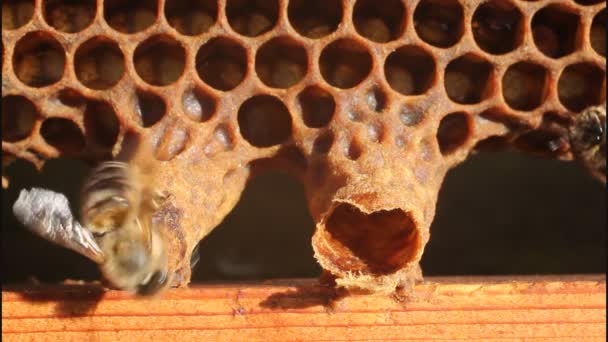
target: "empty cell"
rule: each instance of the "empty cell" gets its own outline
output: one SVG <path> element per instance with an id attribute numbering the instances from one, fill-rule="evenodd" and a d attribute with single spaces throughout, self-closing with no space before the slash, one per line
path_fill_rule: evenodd
<path id="1" fill-rule="evenodd" d="M 384 73 L 388 83 L 394 90 L 404 95 L 421 95 L 430 89 L 435 82 L 436 76 L 436 66 L 435 61 L 431 54 L 422 48 L 414 45 L 408 45 L 400 48 L 390 54 L 385 63 Z"/>
<path id="2" fill-rule="evenodd" d="M 232 90 L 240 84 L 246 76 L 247 70 L 247 55 L 244 47 L 232 39 L 224 37 L 219 37 L 211 40 L 204 44 L 199 50 L 196 56 L 196 67 L 199 77 L 207 84 L 216 89 L 224 91 Z"/>
<path id="3" fill-rule="evenodd" d="M 40 133 L 46 143 L 55 148 L 62 153 L 70 154 L 79 152 L 84 148 L 85 144 L 84 136 L 79 127 L 75 123 L 68 119 L 64 118 L 49 118 L 43 122 L 40 129 Z"/>
<path id="4" fill-rule="evenodd" d="M 95 17 L 97 4 L 95 0 L 43 0 L 43 15 L 46 22 L 59 31 L 69 33 L 74 33 L 82 31 L 92 23 Z"/>
<path id="5" fill-rule="evenodd" d="M 313 146 L 313 151 L 314 153 L 325 154 L 329 152 L 334 143 L 334 134 L 330 131 L 329 131 L 318 136 L 315 140 Z"/>
<path id="6" fill-rule="evenodd" d="M 36 120 L 40 115 L 34 104 L 28 99 L 22 96 L 14 95 L 10 95 L 2 97 L 2 141 L 11 142 L 16 142 L 28 138 L 32 133 Z"/>
<path id="7" fill-rule="evenodd" d="M 315 86 L 310 86 L 302 91 L 298 96 L 298 100 L 302 113 L 302 117 L 305 124 L 309 127 L 318 128 L 326 126 L 331 120 L 334 114 L 336 106 L 335 101 L 332 94 L 319 87 Z"/>
<path id="8" fill-rule="evenodd" d="M 363 148 L 359 142 L 357 140 L 353 139 L 345 148 L 345 154 L 347 158 L 352 160 L 356 160 L 360 158 L 363 152 Z"/>
<path id="9" fill-rule="evenodd" d="M 271 30 L 276 24 L 278 20 L 279 6 L 279 0 L 252 1 L 248 0 L 227 0 L 226 11 L 229 23 L 233 30 L 242 35 L 252 37 L 258 36 Z"/>
<path id="10" fill-rule="evenodd" d="M 603 102 L 605 89 L 604 90 L 605 75 L 605 71 L 598 66 L 592 63 L 583 62 L 567 66 L 561 74 L 558 83 L 558 91 L 560 102 L 570 110 L 576 112 L 584 110 L 587 106 L 597 105 Z"/>
<path id="11" fill-rule="evenodd" d="M 606 56 L 606 9 L 604 9 L 597 14 L 596 14 L 593 20 L 590 32 L 590 41 L 593 48 L 597 53 L 603 56 Z"/>
<path id="12" fill-rule="evenodd" d="M 165 4 L 165 16 L 170 25 L 183 35 L 194 36 L 202 34 L 208 31 L 214 24 L 217 19 L 218 8 L 216 0 L 167 0 Z"/>
<path id="13" fill-rule="evenodd" d="M 136 49 L 134 55 L 134 63 L 137 74 L 146 82 L 151 85 L 158 86 L 166 86 L 171 84 L 178 80 L 184 72 L 185 64 L 185 50 L 181 43 L 166 35 L 157 35 L 149 38 L 140 44 Z"/>
<path id="14" fill-rule="evenodd" d="M 120 124 L 116 113 L 109 103 L 102 101 L 88 101 L 84 115 L 84 126 L 87 136 L 96 144 L 102 147 L 109 148 L 113 147 L 117 141 L 120 128 Z"/>
<path id="15" fill-rule="evenodd" d="M 468 114 L 463 112 L 457 112 L 446 115 L 440 122 L 437 133 L 437 139 L 440 151 L 442 155 L 448 155 L 454 152 L 465 144 L 471 135 L 471 127 L 472 123 Z"/>
<path id="16" fill-rule="evenodd" d="M 580 27 L 580 17 L 575 13 L 573 13 L 561 6 L 557 5 L 549 5 L 536 13 L 533 18 L 532 23 L 532 30 L 534 41 L 538 49 L 546 55 L 553 58 L 557 58 L 565 56 L 575 51 L 581 45 Z"/>
<path id="17" fill-rule="evenodd" d="M 458 0 L 422 0 L 416 7 L 414 14 L 414 27 L 419 37 L 426 42 L 436 47 L 445 48 L 455 45 L 462 37 L 464 30 L 463 8 Z"/>
<path id="18" fill-rule="evenodd" d="M 57 100 L 62 104 L 66 106 L 77 108 L 85 105 L 86 101 L 84 97 L 81 93 L 74 89 L 70 88 L 66 88 L 59 91 L 57 95 Z"/>
<path id="19" fill-rule="evenodd" d="M 27 85 L 33 87 L 43 87 L 48 86 L 57 82 L 61 79 L 64 73 L 65 63 L 65 53 L 59 42 L 49 34 L 39 31 L 35 31 L 27 34 L 19 40 L 15 46 L 13 56 L 13 69 L 18 78 Z"/>
<path id="20" fill-rule="evenodd" d="M 117 84 L 125 72 L 124 57 L 117 43 L 105 37 L 94 37 L 84 43 L 77 49 L 74 60 L 76 76 L 82 84 L 91 89 L 101 90 L 110 88 Z"/>
<path id="21" fill-rule="evenodd" d="M 261 46 L 256 55 L 256 60 L 255 64 L 256 72 L 261 81 L 269 87 L 278 88 L 288 88 L 296 84 L 306 75 L 307 71 L 308 59 L 306 51 L 300 44 L 288 37 L 280 37 L 270 40 Z"/>
<path id="22" fill-rule="evenodd" d="M 140 125 L 146 128 L 154 125 L 160 121 L 166 114 L 166 105 L 162 97 L 154 93 L 138 90 L 135 95 L 134 102 L 135 112 L 138 118 Z"/>
<path id="23" fill-rule="evenodd" d="M 19 28 L 28 23 L 32 19 L 34 12 L 35 6 L 35 0 L 3 0 L 2 3 L 2 28 L 10 30 Z"/>
<path id="24" fill-rule="evenodd" d="M 288 17 L 291 25 L 300 35 L 314 39 L 323 37 L 335 31 L 341 23 L 343 16 L 342 4 L 340 0 L 294 0 L 289 1 L 288 12 Z"/>
<path id="25" fill-rule="evenodd" d="M 481 5 L 476 9 L 471 22 L 474 38 L 478 46 L 485 51 L 492 54 L 504 54 L 513 51 L 520 45 L 523 40 L 524 32 L 524 24 L 523 15 L 519 9 L 512 3 L 506 0 L 492 0 Z"/>
<path id="26" fill-rule="evenodd" d="M 386 107 L 387 102 L 387 98 L 385 92 L 381 88 L 375 87 L 368 91 L 365 95 L 365 99 L 369 109 L 372 111 L 379 112 L 383 111 Z"/>
<path id="27" fill-rule="evenodd" d="M 158 14 L 158 0 L 152 0 L 130 1 L 118 0 L 104 0 L 104 17 L 109 26 L 115 30 L 124 33 L 130 34 L 140 32 L 150 27 L 156 22 Z"/>
<path id="28" fill-rule="evenodd" d="M 256 147 L 268 147 L 280 144 L 287 140 L 291 136 L 292 128 L 292 118 L 287 108 L 280 99 L 269 95 L 258 95 L 249 99 L 242 104 L 238 112 L 238 121 L 240 132 L 244 139 L 252 145 Z"/>
<path id="29" fill-rule="evenodd" d="M 448 96 L 452 101 L 463 104 L 472 104 L 481 102 L 490 96 L 493 91 L 493 84 L 492 80 L 493 72 L 493 66 L 487 61 L 481 57 L 473 54 L 467 54 L 450 62 L 445 69 L 444 84 Z"/>
<path id="30" fill-rule="evenodd" d="M 534 63 L 528 62 L 519 62 L 510 66 L 505 73 L 502 80 L 503 97 L 507 104 L 513 109 L 525 111 L 533 110 L 542 104 L 546 96 L 547 90 L 547 80 L 548 74 L 544 67 Z"/>
<path id="31" fill-rule="evenodd" d="M 351 39 L 340 39 L 326 46 L 322 52 L 319 61 L 321 73 L 324 79 L 331 85 L 338 88 L 346 89 L 355 87 L 365 79 L 371 71 L 372 67 L 372 58 L 365 46 Z"/>
<path id="32" fill-rule="evenodd" d="M 198 88 L 192 88 L 183 93 L 182 99 L 182 106 L 184 113 L 188 117 L 194 121 L 199 122 L 203 122 L 207 121 L 215 114 L 217 107 L 217 101 L 215 97 Z"/>
<path id="33" fill-rule="evenodd" d="M 387 0 L 383 1 L 380 7 L 376 1 L 372 0 L 358 0 L 354 6 L 353 21 L 356 29 L 359 34 L 368 39 L 375 42 L 382 43 L 388 42 L 399 38 L 403 33 L 405 26 L 405 8 L 403 4 L 400 0 Z"/>

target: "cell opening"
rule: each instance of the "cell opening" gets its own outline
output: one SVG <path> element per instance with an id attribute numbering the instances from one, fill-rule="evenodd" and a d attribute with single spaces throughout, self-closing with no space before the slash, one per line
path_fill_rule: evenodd
<path id="1" fill-rule="evenodd" d="M 384 275 L 393 273 L 404 267 L 416 254 L 418 248 L 419 240 L 416 224 L 408 213 L 401 209 L 381 210 L 369 213 L 365 213 L 355 206 L 347 203 L 339 203 L 332 211 L 325 225 L 325 229 L 327 233 L 325 242 L 341 259 L 333 260 L 340 269 L 344 269 L 365 274 Z"/>
<path id="2" fill-rule="evenodd" d="M 123 76 L 125 71 L 125 64 L 124 57 L 117 43 L 105 37 L 94 37 L 84 43 L 77 49 L 74 60 L 76 76 L 82 84 L 89 88 L 97 90 L 102 90 L 110 88 L 117 84 Z"/>
<path id="3" fill-rule="evenodd" d="M 323 37 L 335 31 L 342 21 L 343 15 L 342 3 L 338 0 L 293 0 L 289 1 L 288 14 L 289 20 L 293 28 L 301 35 L 306 37 L 315 39 Z"/>
<path id="4" fill-rule="evenodd" d="M 405 8 L 402 2 L 398 0 L 387 0 L 383 1 L 380 7 L 376 1 L 372 0 L 358 0 L 354 6 L 353 19 L 355 28 L 360 35 L 374 42 L 383 43 L 397 39 L 402 35 L 405 27 Z"/>
<path id="5" fill-rule="evenodd" d="M 218 37 L 209 41 L 200 48 L 196 56 L 196 67 L 199 77 L 206 83 L 217 90 L 228 91 L 234 89 L 243 81 L 247 73 L 247 55 L 243 46 L 231 39 L 224 37 Z"/>
<path id="6" fill-rule="evenodd" d="M 170 161 L 185 150 L 190 138 L 188 131 L 180 126 L 171 126 L 165 128 L 157 137 L 155 149 L 155 159 L 162 161 Z"/>
<path id="7" fill-rule="evenodd" d="M 452 46 L 459 42 L 464 32 L 464 19 L 463 8 L 457 0 L 422 0 L 417 6 L 414 13 L 414 27 L 419 37 L 424 41 L 436 47 L 445 48 Z"/>
<path id="8" fill-rule="evenodd" d="M 349 142 L 345 149 L 345 154 L 347 158 L 354 161 L 360 158 L 363 152 L 363 148 L 359 142 L 357 140 L 353 139 L 353 140 Z"/>
<path id="9" fill-rule="evenodd" d="M 485 3 L 478 7 L 473 15 L 472 24 L 473 36 L 478 46 L 485 51 L 489 53 L 498 55 L 505 54 L 514 50 L 522 43 L 524 34 L 524 24 L 523 15 L 519 9 L 509 1 L 503 0 L 495 0 Z"/>
<path id="10" fill-rule="evenodd" d="M 65 118 L 48 118 L 41 124 L 40 133 L 46 143 L 55 148 L 61 153 L 72 154 L 80 152 L 85 147 L 85 139 L 83 134 L 78 126 L 70 120 Z"/>
<path id="11" fill-rule="evenodd" d="M 555 5 L 551 5 L 542 9 L 535 14 L 532 20 L 532 30 L 534 41 L 538 49 L 547 56 L 554 58 L 559 58 L 567 55 L 575 51 L 581 45 L 580 27 L 580 18 L 577 14 L 567 11 L 563 6 Z"/>
<path id="12" fill-rule="evenodd" d="M 158 14 L 158 0 L 152 0 L 130 1 L 116 0 L 104 0 L 104 17 L 109 26 L 118 32 L 131 34 L 143 31 L 151 26 L 156 22 Z"/>
<path id="13" fill-rule="evenodd" d="M 335 100 L 331 94 L 322 88 L 315 86 L 310 86 L 303 90 L 298 96 L 298 102 L 300 106 L 303 120 L 306 126 L 313 128 L 320 128 L 329 124 L 334 114 L 336 106 Z"/>
<path id="14" fill-rule="evenodd" d="M 503 96 L 507 104 L 512 108 L 518 110 L 527 111 L 532 110 L 540 106 L 546 97 L 547 93 L 547 83 L 548 73 L 542 66 L 529 62 L 519 62 L 510 66 L 505 73 L 502 80 Z"/>
<path id="15" fill-rule="evenodd" d="M 411 127 L 418 125 L 424 118 L 424 112 L 419 108 L 405 105 L 402 109 L 399 114 L 399 118 L 404 125 Z"/>
<path id="16" fill-rule="evenodd" d="M 330 131 L 329 131 L 318 136 L 315 140 L 313 144 L 313 152 L 316 153 L 321 154 L 325 154 L 329 153 L 330 150 L 334 143 L 334 134 Z"/>
<path id="17" fill-rule="evenodd" d="M 372 123 L 367 126 L 367 133 L 369 140 L 376 143 L 381 143 L 384 139 L 385 133 L 385 129 L 382 123 Z"/>
<path id="18" fill-rule="evenodd" d="M 371 71 L 372 67 L 372 58 L 370 54 L 362 44 L 350 39 L 340 39 L 325 47 L 321 54 L 319 62 L 321 73 L 324 79 L 331 85 L 335 87 L 344 89 L 353 88 L 367 78 Z"/>
<path id="19" fill-rule="evenodd" d="M 116 113 L 110 104 L 103 101 L 88 101 L 84 115 L 84 127 L 86 135 L 91 138 L 94 143 L 105 148 L 111 148 L 116 144 L 120 128 L 120 124 Z"/>
<path id="20" fill-rule="evenodd" d="M 277 37 L 263 44 L 257 52 L 255 66 L 257 74 L 261 81 L 267 86 L 275 88 L 288 88 L 298 83 L 306 75 L 307 71 L 308 59 L 306 50 L 297 42 L 287 37 Z"/>
<path id="21" fill-rule="evenodd" d="M 292 128 L 292 118 L 287 108 L 280 99 L 269 95 L 258 95 L 249 99 L 242 104 L 238 112 L 238 122 L 241 135 L 252 145 L 258 147 L 269 147 L 280 144 L 287 140 L 291 136 Z"/>
<path id="22" fill-rule="evenodd" d="M 43 5 L 43 12 L 44 20 L 58 31 L 69 33 L 76 33 L 81 31 L 88 27 L 93 21 L 95 17 L 97 5 L 96 0 L 44 0 Z"/>
<path id="23" fill-rule="evenodd" d="M 138 118 L 139 124 L 145 128 L 151 127 L 160 121 L 165 116 L 167 108 L 164 100 L 159 95 L 149 92 L 138 90 L 135 97 L 135 112 Z"/>
<path id="24" fill-rule="evenodd" d="M 209 120 L 215 113 L 217 109 L 217 101 L 215 97 L 202 90 L 199 88 L 192 88 L 183 93 L 182 102 L 183 112 L 192 120 L 198 122 L 204 122 Z"/>
<path id="25" fill-rule="evenodd" d="M 425 93 L 434 85 L 436 77 L 436 66 L 435 61 L 431 54 L 418 46 L 408 45 L 400 48 L 390 54 L 385 63 L 384 73 L 387 80 L 392 89 L 404 95 L 420 95 Z"/>
<path id="26" fill-rule="evenodd" d="M 252 37 L 258 36 L 271 30 L 276 24 L 278 20 L 279 8 L 279 0 L 258 1 L 240 0 L 227 0 L 226 11 L 229 23 L 233 30 L 242 35 Z"/>
<path id="27" fill-rule="evenodd" d="M 184 71 L 186 55 L 184 47 L 177 41 L 166 35 L 157 35 L 149 38 L 140 44 L 136 49 L 134 55 L 134 63 L 137 74 L 146 82 L 151 85 L 158 86 L 167 86 L 177 81 L 182 75 Z"/>
<path id="28" fill-rule="evenodd" d="M 84 97 L 81 93 L 74 89 L 70 88 L 66 88 L 59 91 L 57 95 L 57 100 L 62 104 L 69 107 L 77 108 L 85 105 L 86 101 Z"/>
<path id="29" fill-rule="evenodd" d="M 605 57 L 606 55 L 606 27 L 605 25 L 607 16 L 606 15 L 606 9 L 604 9 L 596 14 L 592 22 L 590 33 L 590 40 L 592 48 L 599 54 Z"/>
<path id="30" fill-rule="evenodd" d="M 366 100 L 368 107 L 371 111 L 377 112 L 381 112 L 386 108 L 387 102 L 387 97 L 384 91 L 379 88 L 375 87 L 369 90 L 366 94 Z"/>
<path id="31" fill-rule="evenodd" d="M 181 34 L 189 36 L 195 36 L 205 33 L 213 26 L 217 19 L 218 12 L 217 1 L 213 0 L 167 0 L 165 4 L 165 15 L 169 24 Z"/>
<path id="32" fill-rule="evenodd" d="M 33 17 L 34 12 L 35 8 L 35 0 L 4 0 L 2 3 L 2 28 L 9 30 L 17 29 L 21 27 L 30 22 Z"/>
<path id="33" fill-rule="evenodd" d="M 28 99 L 22 96 L 14 95 L 9 95 L 2 98 L 2 141 L 11 142 L 15 142 L 23 140 L 27 138 L 32 134 L 35 122 L 40 115 L 34 104 Z"/>
<path id="34" fill-rule="evenodd" d="M 27 34 L 16 43 L 13 55 L 13 66 L 15 74 L 20 81 L 29 86 L 38 88 L 51 85 L 59 81 L 63 77 L 65 66 L 65 53 L 60 43 L 50 35 L 44 32 L 36 31 Z"/>
<path id="35" fill-rule="evenodd" d="M 558 93 L 560 102 L 567 108 L 572 111 L 576 112 L 584 110 L 587 106 L 598 105 L 603 102 L 605 94 L 605 71 L 596 65 L 591 63 L 584 62 L 570 65 L 565 68 L 560 76 L 558 83 Z"/>
<path id="36" fill-rule="evenodd" d="M 486 99 L 492 94 L 494 89 L 492 80 L 493 72 L 493 66 L 483 58 L 473 54 L 467 54 L 450 62 L 445 69 L 444 85 L 449 98 L 453 101 L 462 104 L 471 104 L 478 103 Z"/>
<path id="37" fill-rule="evenodd" d="M 463 112 L 447 114 L 440 122 L 437 133 L 437 139 L 440 151 L 442 155 L 448 155 L 453 153 L 465 144 L 471 135 L 471 121 L 469 115 Z"/>

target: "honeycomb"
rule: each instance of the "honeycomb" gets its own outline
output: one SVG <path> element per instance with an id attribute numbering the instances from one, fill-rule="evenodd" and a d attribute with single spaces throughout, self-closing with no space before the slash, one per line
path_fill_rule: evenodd
<path id="1" fill-rule="evenodd" d="M 509 148 L 565 160 L 574 159 L 563 134 L 574 117 L 587 106 L 605 104 L 606 2 L 594 0 L 483 0 L 145 0 L 141 1 L 95 0 L 7 0 L 2 2 L 2 131 L 3 167 L 19 157 L 40 168 L 50 158 L 69 157 L 93 163 L 115 157 L 127 132 L 137 132 L 153 151 L 152 155 L 136 154 L 131 161 L 136 164 L 153 163 L 155 175 L 149 184 L 172 195 L 154 217 L 164 223 L 175 286 L 185 286 L 190 280 L 190 257 L 194 248 L 233 209 L 250 177 L 270 169 L 281 169 L 295 176 L 305 185 L 309 210 L 317 225 L 312 241 L 317 261 L 338 286 L 388 292 L 422 278 L 419 262 L 428 239 L 439 190 L 446 172 L 476 151 Z M 566 141 L 558 150 L 548 143 L 556 139 Z"/>

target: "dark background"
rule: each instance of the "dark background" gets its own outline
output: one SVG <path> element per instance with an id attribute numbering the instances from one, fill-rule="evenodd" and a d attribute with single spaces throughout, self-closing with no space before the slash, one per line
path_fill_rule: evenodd
<path id="1" fill-rule="evenodd" d="M 449 172 L 440 194 L 436 217 L 431 229 L 431 239 L 422 260 L 423 271 L 427 275 L 565 274 L 606 273 L 606 206 L 605 187 L 591 177 L 579 166 L 573 163 L 545 160 L 508 152 L 475 155 L 463 164 Z M 310 242 L 314 225 L 307 211 L 303 188 L 296 180 L 286 175 L 272 172 L 251 180 L 236 208 L 200 245 L 200 261 L 193 273 L 193 282 L 251 280 L 293 277 L 315 277 L 321 272 L 314 260 Z M 12 185 L 2 195 L 2 279 L 5 284 L 26 281 L 32 276 L 45 283 L 68 279 L 98 280 L 99 275 L 93 263 L 72 252 L 55 246 L 29 233 L 14 220 L 11 208 L 20 188 L 41 186 L 65 193 L 76 204 L 79 187 L 88 170 L 82 163 L 69 160 L 54 160 L 47 163 L 42 173 L 37 173 L 32 166 L 20 161 L 6 169 Z"/>

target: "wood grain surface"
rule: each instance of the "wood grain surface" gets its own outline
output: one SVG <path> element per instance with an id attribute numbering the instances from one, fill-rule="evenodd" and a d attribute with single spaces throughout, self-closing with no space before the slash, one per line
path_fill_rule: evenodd
<path id="1" fill-rule="evenodd" d="M 424 340 L 569 340 L 573 341 L 606 340 L 606 279 L 604 275 L 595 276 L 430 278 L 415 287 L 415 298 L 401 298 L 396 295 L 345 294 L 316 284 L 316 280 L 290 280 L 251 284 L 198 285 L 192 288 L 170 290 L 158 298 L 143 300 L 122 292 L 106 291 L 93 285 L 31 286 L 5 287 L 2 294 L 2 337 L 7 341 L 162 341 L 167 340 L 190 341 L 257 341 Z"/>

